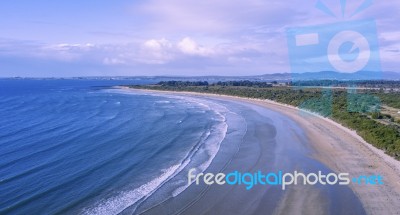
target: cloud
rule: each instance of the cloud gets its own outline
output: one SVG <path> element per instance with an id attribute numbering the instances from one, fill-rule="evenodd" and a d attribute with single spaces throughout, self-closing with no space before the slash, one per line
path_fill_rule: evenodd
<path id="1" fill-rule="evenodd" d="M 172 43 L 164 38 L 160 39 L 151 39 L 146 41 L 140 46 L 140 50 L 136 55 L 134 60 L 140 63 L 153 64 L 163 64 L 173 59 L 174 59 L 175 55 L 173 45 Z"/>
<path id="2" fill-rule="evenodd" d="M 192 37 L 183 37 L 177 40 L 164 38 L 158 39 L 150 39 L 135 43 L 119 44 L 68 43 L 50 44 L 17 41 L 0 43 L 0 59 L 5 56 L 11 57 L 11 51 L 15 59 L 32 59 L 32 61 L 58 63 L 65 68 L 69 67 L 65 65 L 88 65 L 81 68 L 93 67 L 98 68 L 102 66 L 113 67 L 117 70 L 124 68 L 134 68 L 130 70 L 136 71 L 140 68 L 142 68 L 140 75 L 151 74 L 146 72 L 164 71 L 173 74 L 183 74 L 187 75 L 194 74 L 195 70 L 201 74 L 224 74 L 224 71 L 236 72 L 242 67 L 246 67 L 247 72 L 249 68 L 254 67 L 251 72 L 256 71 L 264 71 L 267 66 L 275 67 L 275 63 L 281 65 L 280 54 L 276 52 L 277 48 L 266 49 L 266 43 L 274 43 L 278 46 L 275 41 L 271 40 L 262 42 L 254 41 L 250 38 L 243 40 L 224 42 L 215 44 L 198 42 L 198 40 Z"/>
<path id="3" fill-rule="evenodd" d="M 60 43 L 62 44 L 49 45 L 51 46 L 44 47 L 44 48 L 57 51 L 61 51 L 78 50 L 89 50 L 95 47 L 96 46 L 90 43 L 84 44 L 76 44 Z"/>
<path id="4" fill-rule="evenodd" d="M 379 1 L 361 13 L 351 17 L 341 17 L 340 0 L 320 0 L 330 8 L 336 17 L 330 16 L 315 8 L 316 1 L 295 0 L 291 1 L 271 0 L 205 0 L 201 1 L 191 0 L 149 0 L 133 2 L 129 9 L 120 6 L 118 2 L 112 3 L 116 8 L 125 8 L 117 14 L 100 14 L 108 19 L 103 22 L 93 21 L 96 27 L 76 30 L 68 27 L 69 37 L 52 35 L 49 41 L 0 40 L 0 58 L 20 58 L 54 62 L 64 66 L 70 64 L 82 64 L 99 68 L 103 66 L 117 70 L 123 68 L 130 71 L 136 71 L 138 75 L 154 74 L 174 74 L 197 75 L 202 74 L 236 75 L 259 74 L 277 72 L 290 72 L 286 36 L 286 29 L 290 27 L 322 25 L 332 23 L 372 18 L 377 20 L 379 42 L 381 47 L 382 64 L 384 68 L 397 68 L 400 45 L 398 41 L 399 35 L 397 21 L 400 17 L 397 12 L 400 8 L 400 2 Z M 365 0 L 349 0 L 344 14 L 351 14 Z M 86 32 L 85 37 L 79 38 L 73 35 L 82 35 Z M 109 28 L 104 27 L 101 23 L 108 23 Z M 60 27 L 59 32 L 64 32 L 64 28 Z M 84 26 L 92 26 L 90 22 Z M 11 62 L 4 59 L 3 63 Z"/>
<path id="5" fill-rule="evenodd" d="M 182 39 L 177 45 L 179 49 L 182 53 L 190 55 L 207 56 L 212 55 L 213 53 L 212 49 L 206 48 L 202 46 L 199 46 L 195 41 L 188 37 L 186 37 Z"/>
<path id="6" fill-rule="evenodd" d="M 32 53 L 34 57 L 38 57 L 54 59 L 64 61 L 70 61 L 80 59 L 83 55 L 88 54 L 92 52 L 96 49 L 96 46 L 92 44 L 88 43 L 84 44 L 74 44 L 63 43 L 59 44 L 52 44 L 39 47 L 38 52 Z"/>
<path id="7" fill-rule="evenodd" d="M 189 37 L 185 37 L 180 40 L 174 42 L 164 38 L 160 39 L 151 39 L 146 41 L 141 45 L 140 50 L 135 58 L 135 61 L 148 64 L 165 64 L 172 61 L 178 61 L 188 57 L 212 57 L 215 52 L 216 47 L 207 47 L 200 45 L 193 39 Z"/>
<path id="8" fill-rule="evenodd" d="M 218 1 L 208 0 L 199 1 L 193 0 L 172 0 L 168 1 L 160 0 L 145 1 L 140 4 L 135 4 L 132 11 L 134 17 L 145 17 L 144 21 L 147 27 L 145 31 L 150 28 L 149 33 L 174 34 L 198 35 L 217 36 L 226 36 L 233 33 L 237 33 L 247 29 L 251 26 L 268 25 L 272 25 L 276 26 L 288 23 L 302 15 L 305 11 L 298 11 L 297 3 L 301 3 L 301 5 L 308 5 L 312 7 L 312 4 L 299 0 L 295 0 L 296 2 L 290 4 L 284 1 L 276 0 L 222 0 Z"/>

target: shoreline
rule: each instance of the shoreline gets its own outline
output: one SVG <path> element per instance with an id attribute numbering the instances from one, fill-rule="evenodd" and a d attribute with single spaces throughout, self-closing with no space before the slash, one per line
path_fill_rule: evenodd
<path id="1" fill-rule="evenodd" d="M 379 174 L 383 176 L 385 184 L 381 186 L 361 185 L 356 185 L 350 184 L 349 186 L 359 198 L 368 214 L 395 214 L 400 210 L 398 205 L 396 209 L 396 203 L 400 202 L 400 162 L 386 154 L 381 150 L 364 141 L 356 132 L 330 119 L 311 112 L 302 110 L 296 107 L 271 101 L 233 96 L 202 93 L 187 92 L 164 91 L 141 89 L 134 89 L 127 87 L 121 87 L 119 88 L 139 91 L 152 92 L 178 95 L 197 96 L 208 98 L 221 98 L 229 100 L 254 104 L 267 109 L 283 114 L 298 123 L 306 133 L 309 140 L 310 145 L 314 150 L 312 157 L 321 162 L 336 172 L 347 172 L 353 175 L 374 175 Z"/>
<path id="2" fill-rule="evenodd" d="M 230 99 L 241 100 L 245 102 L 249 102 L 258 104 L 260 102 L 275 106 L 281 107 L 305 113 L 321 119 L 328 123 L 332 124 L 346 132 L 366 146 L 369 149 L 383 160 L 388 165 L 394 170 L 399 172 L 400 176 L 400 162 L 394 158 L 388 155 L 381 149 L 377 148 L 371 144 L 365 141 L 362 137 L 358 135 L 356 131 L 349 128 L 327 117 L 322 116 L 317 113 L 306 110 L 293 106 L 282 103 L 276 102 L 272 100 L 264 99 L 266 100 L 251 98 L 247 98 L 243 97 L 226 95 L 220 94 L 204 93 L 200 93 L 187 91 L 167 91 L 144 89 L 139 89 L 131 88 L 123 86 L 118 86 L 118 88 L 123 89 L 130 90 L 145 91 L 159 93 L 168 93 L 184 95 L 206 96 L 226 98 Z M 285 111 L 277 109 L 273 109 L 282 113 L 286 113 Z"/>

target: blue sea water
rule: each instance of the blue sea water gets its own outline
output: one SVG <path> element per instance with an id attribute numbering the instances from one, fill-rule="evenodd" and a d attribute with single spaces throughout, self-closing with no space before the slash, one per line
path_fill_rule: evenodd
<path id="1" fill-rule="evenodd" d="M 181 97 L 129 92 L 125 90 L 109 88 L 114 85 L 133 83 L 145 83 L 141 81 L 67 80 L 23 80 L 1 79 L 0 84 L 0 214 L 117 214 L 129 207 L 131 211 L 161 187 L 165 190 L 163 197 L 176 196 L 186 188 L 186 181 L 176 176 L 191 167 L 205 169 L 214 157 L 226 132 L 226 125 L 223 114 L 225 110 L 221 107 L 198 100 Z"/>

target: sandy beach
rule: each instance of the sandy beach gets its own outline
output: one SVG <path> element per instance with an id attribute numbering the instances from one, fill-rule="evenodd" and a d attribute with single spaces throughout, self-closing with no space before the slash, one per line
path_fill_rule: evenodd
<path id="1" fill-rule="evenodd" d="M 250 99 L 233 98 L 248 102 L 252 102 L 273 110 L 281 112 L 297 122 L 306 131 L 312 145 L 316 152 L 312 155 L 330 168 L 337 172 L 346 172 L 357 175 L 372 175 L 381 174 L 384 178 L 384 186 L 357 185 L 351 186 L 352 189 L 360 199 L 365 209 L 368 214 L 400 214 L 400 162 L 385 154 L 383 151 L 376 148 L 366 142 L 353 131 L 329 119 L 285 105 L 270 101 L 261 101 Z"/>
<path id="2" fill-rule="evenodd" d="M 328 191 L 310 186 L 293 186 L 283 193 L 273 188 L 267 189 L 255 189 L 250 192 L 242 189 L 222 186 L 216 187 L 211 186 L 202 190 L 198 187 L 190 186 L 183 194 L 172 200 L 144 212 L 148 214 L 155 214 L 168 208 L 169 213 L 194 214 L 218 214 L 222 213 L 235 214 L 329 214 L 337 213 L 346 214 L 400 214 L 400 162 L 390 157 L 380 150 L 375 148 L 366 142 L 354 132 L 331 120 L 312 113 L 301 110 L 295 107 L 277 103 L 272 101 L 251 99 L 220 95 L 185 92 L 173 92 L 174 95 L 194 96 L 239 104 L 251 105 L 265 110 L 266 116 L 278 113 L 279 117 L 273 118 L 271 124 L 277 127 L 274 140 L 265 140 L 269 135 L 263 136 L 261 127 L 270 125 L 264 119 L 255 117 L 249 119 L 246 123 L 254 123 L 254 129 L 250 126 L 244 137 L 244 143 L 224 170 L 228 171 L 250 165 L 252 166 L 244 170 L 264 170 L 267 162 L 283 163 L 282 168 L 295 165 L 300 170 L 304 168 L 324 168 L 336 172 L 346 172 L 352 175 L 382 175 L 384 179 L 384 185 L 363 185 L 349 184 L 349 190 L 340 191 L 341 196 L 337 199 L 332 199 L 336 194 L 330 196 L 325 193 L 337 192 L 334 188 Z M 171 209 L 184 199 L 192 198 L 189 193 L 201 192 L 201 195 L 194 195 L 196 199 L 177 211 Z M 358 208 L 356 200 L 354 206 L 348 206 L 346 202 L 358 198 L 361 203 L 362 210 Z M 249 155 L 253 155 L 258 152 L 257 161 L 250 161 Z M 300 135 L 296 130 L 298 125 L 304 132 L 304 136 Z M 262 141 L 276 141 L 274 146 L 268 145 Z M 286 155 L 288 150 L 294 150 L 294 154 Z M 164 92 L 154 91 L 161 94 L 171 94 L 171 92 Z M 219 202 L 219 204 L 210 204 L 210 201 Z M 294 158 L 298 152 L 302 157 Z M 349 196 L 347 201 L 342 194 Z M 354 194 L 357 198 L 349 197 Z"/>

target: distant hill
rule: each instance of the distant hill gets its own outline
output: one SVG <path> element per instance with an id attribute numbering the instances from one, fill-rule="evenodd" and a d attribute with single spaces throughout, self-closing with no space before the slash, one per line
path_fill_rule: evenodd
<path id="1" fill-rule="evenodd" d="M 306 73 L 276 73 L 260 75 L 244 76 L 175 76 L 113 76 L 79 77 L 65 78 L 68 79 L 87 79 L 110 80 L 153 80 L 154 82 L 163 81 L 173 80 L 190 81 L 207 81 L 211 82 L 224 81 L 235 81 L 239 80 L 260 81 L 273 81 L 284 82 L 300 80 L 340 80 L 344 81 L 349 80 L 393 80 L 400 81 L 400 72 L 388 72 L 390 71 L 380 72 L 362 71 L 354 73 L 342 73 L 330 71 L 320 71 L 322 72 Z M 41 79 L 61 79 L 59 78 L 38 78 Z"/>
<path id="2" fill-rule="evenodd" d="M 317 80 L 339 80 L 343 81 L 350 80 L 400 80 L 400 73 L 394 72 L 378 72 L 362 71 L 354 73 L 342 73 L 330 71 L 320 71 L 322 72 L 306 73 L 276 73 L 260 75 L 248 76 L 194 76 L 190 77 L 168 76 L 155 76 L 150 78 L 161 80 L 166 80 L 164 81 L 173 80 L 196 81 L 200 80 L 205 81 L 213 82 L 222 81 L 235 81 L 239 80 L 262 81 L 271 81 L 286 82 L 290 81 Z"/>
<path id="3" fill-rule="evenodd" d="M 176 80 L 205 80 L 213 82 L 216 81 L 242 80 L 261 81 L 277 81 L 282 82 L 286 81 L 307 80 L 343 80 L 341 81 L 350 80 L 400 80 L 400 73 L 396 72 L 380 72 L 362 71 L 354 73 L 342 73 L 331 71 L 320 71 L 322 72 L 306 73 L 276 73 L 260 75 L 250 76 L 208 76 L 186 77 L 156 77 L 159 78 L 169 80 L 175 79 Z"/>
<path id="4" fill-rule="evenodd" d="M 269 74 L 261 75 L 262 79 L 267 80 L 328 80 L 326 79 L 333 80 L 400 80 L 400 73 L 394 72 L 380 72 L 362 71 L 354 73 L 342 73 L 330 71 L 320 71 L 322 72 L 308 73 L 281 73 Z"/>

